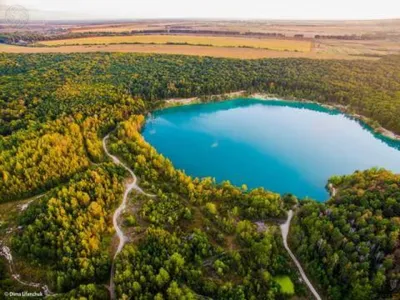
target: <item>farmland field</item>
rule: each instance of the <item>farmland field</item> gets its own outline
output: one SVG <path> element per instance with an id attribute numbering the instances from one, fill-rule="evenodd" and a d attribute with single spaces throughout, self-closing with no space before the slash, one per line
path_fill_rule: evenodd
<path id="1" fill-rule="evenodd" d="M 138 36 L 121 36 L 99 37 L 92 37 L 62 40 L 46 41 L 40 43 L 49 46 L 72 45 L 103 44 L 117 44 L 128 43 L 151 44 L 166 44 L 170 43 L 175 44 L 184 44 L 221 47 L 242 47 L 259 48 L 282 51 L 310 52 L 312 45 L 311 41 L 303 40 L 264 39 L 232 37 L 199 36 L 181 35 L 140 35 Z"/>
<path id="2" fill-rule="evenodd" d="M 147 22 L 143 21 L 124 24 L 126 23 L 105 24 L 86 26 L 78 26 L 71 29 L 71 32 L 77 32 L 81 33 L 86 32 L 122 32 L 131 31 L 150 30 L 165 29 L 167 26 L 192 24 L 193 23 L 179 22 L 158 21 L 160 22 L 155 21 L 149 21 Z"/>
<path id="3" fill-rule="evenodd" d="M 244 21 L 240 22 L 231 20 L 216 20 L 212 21 L 190 20 L 142 20 L 134 22 L 123 22 L 111 24 L 87 25 L 81 24 L 71 28 L 71 32 L 120 32 L 129 31 L 152 30 L 180 29 L 193 30 L 230 31 L 245 33 L 278 33 L 283 34 L 287 37 L 292 37 L 296 34 L 301 34 L 305 37 L 312 38 L 316 35 L 344 35 L 376 33 L 394 33 L 399 32 L 400 26 L 400 20 L 371 20 L 361 21 L 357 20 L 349 21 L 289 21 L 291 20 L 283 21 L 262 20 Z"/>
<path id="4" fill-rule="evenodd" d="M 342 54 L 355 55 L 384 55 L 395 54 L 400 52 L 400 43 L 397 41 L 376 40 L 368 41 L 351 41 L 329 40 L 320 40 L 315 42 L 315 46 L 313 50 L 319 53 Z"/>
<path id="5" fill-rule="evenodd" d="M 271 58 L 300 58 L 323 59 L 345 59 L 349 60 L 360 59 L 376 60 L 378 57 L 353 56 L 345 54 L 319 53 L 315 52 L 300 52 L 278 51 L 264 49 L 248 48 L 191 46 L 189 45 L 161 45 L 129 44 L 107 45 L 88 45 L 70 46 L 48 47 L 24 47 L 12 45 L 0 45 L 0 53 L 76 53 L 99 52 L 125 52 L 171 54 L 228 58 L 252 59 Z"/>

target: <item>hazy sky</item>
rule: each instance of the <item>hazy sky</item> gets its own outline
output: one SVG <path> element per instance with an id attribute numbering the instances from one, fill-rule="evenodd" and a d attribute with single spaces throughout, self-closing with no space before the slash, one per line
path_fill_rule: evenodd
<path id="1" fill-rule="evenodd" d="M 64 14 L 97 18 L 233 18 L 280 19 L 365 19 L 388 18 L 400 18 L 400 0 L 394 0 L 267 0 L 245 0 L 240 1 L 229 0 L 104 0 L 0 0 L 4 4 L 9 5 L 18 4 L 30 9 L 49 11 L 56 18 Z"/>

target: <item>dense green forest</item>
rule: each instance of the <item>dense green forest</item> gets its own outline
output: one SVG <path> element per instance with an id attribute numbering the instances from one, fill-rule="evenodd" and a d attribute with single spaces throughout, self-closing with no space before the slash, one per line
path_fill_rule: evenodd
<path id="1" fill-rule="evenodd" d="M 232 186 L 228 181 L 217 186 L 211 178 L 194 179 L 173 168 L 171 162 L 158 153 L 144 140 L 139 131 L 144 118 L 140 116 L 134 116 L 128 121 L 120 124 L 111 145 L 111 149 L 129 164 L 141 178 L 141 186 L 155 194 L 156 198 L 134 196 L 132 200 L 137 212 L 127 220 L 138 234 L 134 244 L 126 246 L 117 263 L 115 280 L 117 288 L 117 298 L 168 299 L 194 298 L 198 295 L 221 299 L 276 299 L 280 293 L 278 284 L 273 280 L 273 276 L 285 274 L 293 277 L 288 257 L 282 247 L 279 229 L 271 224 L 267 230 L 259 230 L 252 221 L 269 219 L 284 216 L 284 204 L 280 196 L 260 189 L 254 190 L 248 193 L 246 187 L 239 188 Z"/>
<path id="2" fill-rule="evenodd" d="M 109 295 L 104 285 L 108 284 L 115 242 L 113 238 L 112 213 L 121 201 L 127 174 L 124 169 L 111 163 L 102 149 L 102 138 L 112 131 L 108 148 L 131 167 L 139 177 L 140 186 L 155 197 L 132 194 L 123 217 L 123 228 L 131 237 L 116 261 L 114 272 L 117 298 L 160 299 L 284 299 L 289 297 L 275 280 L 276 276 L 287 276 L 295 284 L 295 295 L 307 297 L 308 293 L 283 246 L 278 224 L 286 218 L 286 210 L 298 201 L 292 196 L 285 197 L 261 189 L 247 190 L 246 186 L 236 187 L 226 182 L 217 185 L 212 178 L 193 178 L 178 170 L 143 139 L 140 133 L 145 114 L 164 105 L 162 99 L 214 95 L 244 90 L 250 93 L 258 91 L 346 106 L 347 111 L 363 115 L 400 134 L 400 56 L 386 57 L 378 61 L 323 61 L 300 59 L 239 60 L 177 56 L 104 53 L 86 54 L 0 54 L 0 203 L 19 200 L 46 193 L 43 197 L 33 202 L 18 218 L 18 229 L 11 237 L 12 250 L 19 260 L 26 260 L 29 267 L 48 271 L 43 281 L 56 293 L 56 299 L 103 299 Z M 325 205 L 308 200 L 302 201 L 291 234 L 291 244 L 307 270 L 331 299 L 372 299 L 379 295 L 397 293 L 399 288 L 399 177 L 384 171 L 374 170 L 350 176 L 330 179 L 339 192 Z M 10 284 L 9 274 L 0 266 L 0 289 L 7 290 Z"/>
<path id="3" fill-rule="evenodd" d="M 327 293 L 331 299 L 371 299 L 388 298 L 400 292 L 400 249 L 399 245 L 400 223 L 400 175 L 396 175 L 384 170 L 374 169 L 362 172 L 357 172 L 352 175 L 331 178 L 330 183 L 334 185 L 338 193 L 327 203 L 318 203 L 311 201 L 305 201 L 302 205 L 292 226 L 291 243 L 300 258 L 305 263 L 308 272 L 321 286 Z"/>
<path id="4" fill-rule="evenodd" d="M 57 292 L 66 292 L 82 283 L 104 282 L 108 279 L 110 264 L 109 250 L 110 234 L 112 230 L 110 214 L 119 203 L 123 190 L 122 179 L 125 172 L 111 164 L 105 164 L 90 169 L 74 178 L 66 185 L 47 195 L 30 206 L 20 219 L 20 223 L 25 229 L 21 234 L 13 239 L 13 248 L 39 265 L 48 265 L 52 271 L 48 275 L 48 279 Z"/>
<path id="5" fill-rule="evenodd" d="M 270 92 L 285 96 L 292 96 L 314 100 L 325 103 L 335 103 L 349 106 L 349 110 L 373 119 L 385 127 L 400 134 L 400 121 L 398 117 L 400 113 L 400 67 L 400 56 L 389 56 L 376 61 L 355 61 L 287 59 L 242 60 L 173 56 L 127 54 L 115 53 L 95 53 L 91 54 L 0 54 L 0 81 L 2 88 L 0 92 L 1 121 L 0 132 L 4 134 L 10 134 L 11 130 L 27 127 L 30 121 L 43 120 L 81 109 L 90 99 L 76 99 L 79 90 L 88 90 L 102 95 L 102 102 L 116 103 L 122 97 L 130 97 L 153 101 L 167 98 L 200 96 L 225 93 L 241 90 Z"/>

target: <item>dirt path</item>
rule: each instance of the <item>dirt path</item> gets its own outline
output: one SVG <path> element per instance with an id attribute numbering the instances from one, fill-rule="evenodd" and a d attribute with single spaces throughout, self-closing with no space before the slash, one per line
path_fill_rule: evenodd
<path id="1" fill-rule="evenodd" d="M 26 210 L 32 202 L 39 199 L 44 197 L 45 196 L 50 192 L 48 191 L 44 193 L 37 196 L 35 196 L 29 200 L 25 203 L 20 205 L 19 206 L 21 212 Z"/>
<path id="2" fill-rule="evenodd" d="M 103 140 L 103 147 L 105 152 L 112 160 L 115 164 L 120 165 L 129 172 L 133 180 L 126 187 L 121 205 L 118 207 L 113 216 L 113 224 L 117 234 L 119 238 L 119 244 L 116 252 L 114 256 L 113 261 L 110 279 L 110 290 L 111 298 L 115 300 L 115 286 L 113 281 L 115 268 L 115 260 L 117 256 L 121 251 L 126 242 L 127 238 L 119 226 L 118 221 L 119 217 L 125 208 L 128 196 L 131 191 L 135 190 L 139 193 L 145 195 L 149 197 L 154 197 L 154 195 L 148 194 L 143 191 L 137 184 L 137 178 L 133 171 L 127 166 L 123 163 L 115 156 L 109 153 L 107 146 L 107 141 L 110 135 L 107 135 Z M 307 285 L 317 300 L 321 300 L 321 298 L 307 277 L 299 262 L 290 249 L 287 242 L 287 238 L 289 231 L 290 225 L 293 215 L 292 209 L 288 214 L 288 218 L 286 222 L 281 225 L 281 230 L 285 249 L 286 249 L 298 268 L 301 275 L 304 281 Z"/>
<path id="3" fill-rule="evenodd" d="M 10 249 L 6 246 L 2 245 L 0 241 L 0 246 L 1 246 L 0 251 L 0 256 L 3 256 L 8 261 L 12 278 L 18 282 L 22 285 L 28 286 L 30 287 L 39 288 L 43 291 L 43 295 L 45 296 L 54 295 L 49 289 L 47 285 L 43 285 L 39 283 L 28 282 L 21 279 L 20 280 L 20 275 L 16 272 L 14 267 L 13 258 Z"/>
<path id="4" fill-rule="evenodd" d="M 43 296 L 56 295 L 50 291 L 47 285 L 22 280 L 20 274 L 18 274 L 14 264 L 13 257 L 10 248 L 3 242 L 8 239 L 7 235 L 12 235 L 16 228 L 12 226 L 8 228 L 6 235 L 0 241 L 0 255 L 6 259 L 8 263 L 11 276 L 13 279 L 22 285 L 31 287 L 36 288 L 42 290 Z M 26 210 L 32 202 L 41 198 L 47 195 L 50 192 L 48 191 L 44 193 L 27 199 L 16 201 L 14 202 L 18 202 L 21 204 L 16 205 L 17 209 L 22 212 Z"/>
<path id="5" fill-rule="evenodd" d="M 286 249 L 292 259 L 295 263 L 301 275 L 301 276 L 308 287 L 317 300 L 321 300 L 320 296 L 307 277 L 301 265 L 295 256 L 290 249 L 287 242 L 287 239 L 290 227 L 290 224 L 293 217 L 293 212 L 291 209 L 288 213 L 288 217 L 287 221 L 283 224 L 281 226 L 281 230 L 285 249 Z"/>
<path id="6" fill-rule="evenodd" d="M 127 166 L 123 163 L 115 156 L 110 153 L 107 148 L 107 141 L 110 135 L 107 135 L 103 140 L 103 147 L 105 152 L 107 156 L 111 158 L 116 165 L 120 165 L 129 172 L 132 178 L 132 182 L 126 185 L 126 188 L 124 193 L 122 202 L 119 206 L 114 213 L 113 218 L 113 225 L 116 231 L 116 233 L 119 239 L 119 244 L 114 256 L 112 266 L 110 278 L 110 290 L 111 298 L 115 300 L 115 287 L 113 277 L 114 279 L 115 265 L 115 260 L 118 255 L 122 250 L 127 240 L 127 238 L 124 234 L 118 223 L 119 217 L 126 207 L 126 203 L 129 195 L 132 190 L 134 190 L 141 194 L 145 195 L 149 197 L 154 197 L 154 195 L 148 194 L 143 191 L 137 184 L 137 178 L 133 171 Z"/>

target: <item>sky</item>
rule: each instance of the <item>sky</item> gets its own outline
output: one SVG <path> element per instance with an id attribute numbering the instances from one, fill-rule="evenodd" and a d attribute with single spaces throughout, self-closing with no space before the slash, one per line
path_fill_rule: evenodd
<path id="1" fill-rule="evenodd" d="M 216 18 L 239 19 L 276 19 L 319 20 L 326 19 L 330 20 L 351 19 L 377 19 L 400 18 L 400 0 L 285 0 L 245 0 L 240 1 L 235 0 L 108 0 L 0 0 L 0 4 L 11 5 L 20 5 L 32 11 L 38 10 L 47 12 L 46 16 L 55 19 L 73 15 L 77 18 L 106 18 L 110 19 L 127 18 L 131 19 L 142 18 Z"/>

